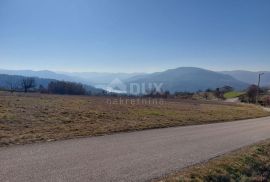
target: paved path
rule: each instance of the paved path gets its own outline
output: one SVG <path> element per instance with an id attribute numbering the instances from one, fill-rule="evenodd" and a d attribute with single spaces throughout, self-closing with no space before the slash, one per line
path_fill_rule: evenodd
<path id="1" fill-rule="evenodd" d="M 123 133 L 105 136 L 70 140 L 39 144 L 33 144 L 29 145 L 0 148 L 0 181 L 20 182 L 65 181 L 73 182 L 96 181 L 100 182 L 111 181 L 145 181 L 182 168 L 192 164 L 197 163 L 264 139 L 270 138 L 270 117 L 258 119 L 205 125 L 159 129 L 128 133 Z"/>

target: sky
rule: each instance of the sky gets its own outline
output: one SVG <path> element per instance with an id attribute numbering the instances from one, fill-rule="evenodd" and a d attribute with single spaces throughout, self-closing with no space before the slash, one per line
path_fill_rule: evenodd
<path id="1" fill-rule="evenodd" d="M 0 0 L 0 69 L 23 69 L 80 72 L 90 71 L 101 72 L 152 72 L 185 66 L 199 67 L 214 70 L 235 70 L 242 69 L 256 71 L 263 70 L 270 71 L 270 0 L 264 0 L 127 0 L 22 0 Z"/>

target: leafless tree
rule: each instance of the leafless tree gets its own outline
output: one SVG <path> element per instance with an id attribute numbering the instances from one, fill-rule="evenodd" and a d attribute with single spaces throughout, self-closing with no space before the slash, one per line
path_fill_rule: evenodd
<path id="1" fill-rule="evenodd" d="M 17 80 L 11 78 L 11 80 L 10 78 L 7 82 L 6 80 L 7 87 L 8 86 L 9 91 L 13 93 L 18 87 L 18 84 Z"/>
<path id="2" fill-rule="evenodd" d="M 21 85 L 24 90 L 24 92 L 28 92 L 28 90 L 34 87 L 35 87 L 35 79 L 33 78 L 29 78 L 31 77 L 22 79 Z"/>
<path id="3" fill-rule="evenodd" d="M 258 86 L 254 85 L 251 85 L 248 89 L 247 91 L 247 95 L 249 99 L 249 102 L 255 103 L 256 102 L 257 90 L 259 89 Z"/>
<path id="4" fill-rule="evenodd" d="M 82 84 L 72 82 L 60 81 L 53 81 L 49 83 L 48 88 L 48 92 L 50 93 L 61 94 L 78 95 L 84 95 L 86 94 L 86 90 Z"/>

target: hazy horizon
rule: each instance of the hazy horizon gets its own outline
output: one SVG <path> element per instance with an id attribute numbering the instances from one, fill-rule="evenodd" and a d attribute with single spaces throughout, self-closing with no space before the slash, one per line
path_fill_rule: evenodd
<path id="1" fill-rule="evenodd" d="M 211 71 L 218 72 L 235 71 L 241 71 L 258 72 L 270 72 L 270 70 L 265 70 L 267 69 L 261 70 L 252 70 L 242 69 L 224 70 L 217 70 L 209 69 L 201 67 L 187 66 L 180 66 L 178 67 L 165 69 L 153 71 L 151 72 L 128 72 L 120 71 L 116 72 L 110 71 L 112 72 L 96 71 L 64 71 L 58 70 L 40 69 L 8 69 L 1 67 L 0 66 L 0 70 L 13 71 L 32 71 L 36 72 L 43 71 L 48 71 L 57 73 L 61 74 L 70 73 L 89 73 L 106 74 L 148 74 L 157 72 L 161 72 L 166 71 L 171 69 L 184 68 L 182 67 L 190 68 L 188 67 L 198 68 Z"/>

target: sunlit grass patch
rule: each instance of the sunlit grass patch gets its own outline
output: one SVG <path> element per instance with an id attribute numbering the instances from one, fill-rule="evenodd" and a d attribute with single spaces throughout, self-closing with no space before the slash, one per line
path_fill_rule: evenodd
<path id="1" fill-rule="evenodd" d="M 224 98 L 229 99 L 238 97 L 244 94 L 244 92 L 230 91 L 232 92 L 228 92 L 224 94 Z"/>

